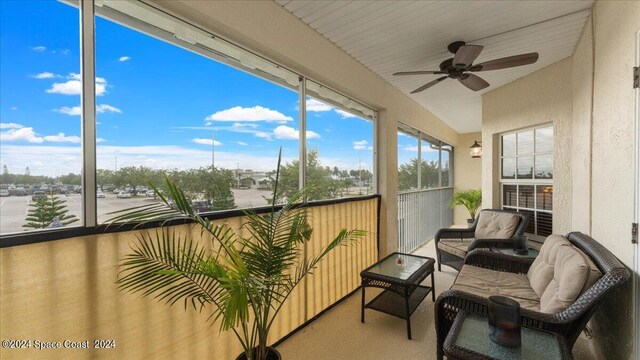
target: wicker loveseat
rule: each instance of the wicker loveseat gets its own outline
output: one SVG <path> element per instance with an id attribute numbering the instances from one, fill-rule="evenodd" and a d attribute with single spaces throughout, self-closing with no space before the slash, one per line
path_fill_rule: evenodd
<path id="1" fill-rule="evenodd" d="M 477 248 L 502 247 L 512 247 L 512 242 L 511 238 L 517 235 L 523 235 L 529 221 L 529 215 L 508 210 L 490 209 L 485 209 L 480 211 L 476 219 L 471 227 L 466 229 L 448 228 L 439 229 L 434 238 L 436 247 L 438 266 L 438 270 L 441 271 L 441 265 L 447 265 L 459 271 L 468 252 Z"/>
<path id="2" fill-rule="evenodd" d="M 435 308 L 436 315 L 435 320 L 438 345 L 437 349 L 438 359 L 443 359 L 443 343 L 458 312 L 462 310 L 487 316 L 488 295 L 501 295 L 511 297 L 521 304 L 522 326 L 539 329 L 559 334 L 571 348 L 594 312 L 599 302 L 613 289 L 628 281 L 631 272 L 606 248 L 590 237 L 579 232 L 572 232 L 565 237 L 558 235 L 551 235 L 545 242 L 536 260 L 511 256 L 485 249 L 477 249 L 470 252 L 466 258 L 459 274 L 450 290 L 443 292 L 436 301 Z"/>

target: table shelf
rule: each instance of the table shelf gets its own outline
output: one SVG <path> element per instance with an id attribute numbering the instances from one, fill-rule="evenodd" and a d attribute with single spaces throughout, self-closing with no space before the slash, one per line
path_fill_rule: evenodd
<path id="1" fill-rule="evenodd" d="M 405 307 L 405 298 L 398 294 L 388 290 L 385 290 L 377 296 L 375 298 L 365 305 L 365 307 L 404 319 L 407 319 Z M 416 287 L 415 291 L 409 296 L 409 315 L 410 317 L 424 299 L 433 289 L 430 287 L 421 285 Z"/>

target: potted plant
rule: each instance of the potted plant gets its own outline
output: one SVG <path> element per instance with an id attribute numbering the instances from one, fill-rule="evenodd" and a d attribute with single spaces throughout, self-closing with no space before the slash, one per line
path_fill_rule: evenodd
<path id="1" fill-rule="evenodd" d="M 482 201 L 482 195 L 481 190 L 470 189 L 468 190 L 455 192 L 452 199 L 451 204 L 451 208 L 460 205 L 464 206 L 469 212 L 471 218 L 467 220 L 469 228 L 474 222 L 477 210 L 481 207 Z"/>
<path id="2" fill-rule="evenodd" d="M 153 190 L 162 203 L 142 206 L 116 212 L 112 222 L 144 222 L 171 219 L 190 219 L 210 241 L 210 246 L 205 246 L 163 224 L 158 230 L 140 232 L 138 241 L 131 246 L 132 251 L 123 258 L 120 265 L 121 269 L 117 282 L 121 290 L 153 297 L 172 305 L 180 300 L 200 311 L 208 307 L 212 312 L 211 318 L 220 322 L 220 331 L 232 330 L 245 350 L 237 358 L 255 360 L 280 359 L 280 354 L 267 343 L 269 331 L 283 305 L 293 290 L 333 248 L 352 243 L 367 234 L 362 230 L 341 230 L 328 246 L 312 256 L 304 256 L 303 247 L 311 238 L 313 230 L 308 222 L 306 209 L 299 206 L 303 196 L 303 191 L 293 195 L 283 206 L 271 205 L 268 214 L 258 214 L 250 209 L 244 212 L 246 219 L 243 227 L 250 235 L 244 238 L 226 224 L 216 225 L 193 210 L 184 193 L 175 183 L 165 178 L 169 194 L 175 203 L 173 210 L 169 205 L 168 198 L 151 184 Z M 271 204 L 275 204 L 279 177 L 280 161 L 279 157 Z"/>

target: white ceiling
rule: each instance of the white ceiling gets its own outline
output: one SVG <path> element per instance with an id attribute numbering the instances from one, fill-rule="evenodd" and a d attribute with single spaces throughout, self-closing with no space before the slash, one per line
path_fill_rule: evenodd
<path id="1" fill-rule="evenodd" d="M 376 73 L 429 110 L 460 133 L 481 131 L 481 94 L 499 87 L 572 55 L 589 13 L 593 1 L 369 1 L 275 0 L 279 4 Z M 537 63 L 515 68 L 477 73 L 492 85 L 478 93 L 471 91 L 455 80 L 448 79 L 421 93 L 410 95 L 411 91 L 441 75 L 391 76 L 396 71 L 437 70 L 440 62 L 454 56 L 446 50 L 447 44 L 459 40 L 485 47 L 475 63 L 528 52 L 537 52 L 541 55 Z"/>

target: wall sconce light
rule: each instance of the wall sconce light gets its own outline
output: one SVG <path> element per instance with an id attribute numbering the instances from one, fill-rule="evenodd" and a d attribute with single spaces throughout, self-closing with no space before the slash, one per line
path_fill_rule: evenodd
<path id="1" fill-rule="evenodd" d="M 470 148 L 470 154 L 471 158 L 480 158 L 482 154 L 482 149 L 481 142 L 475 141 L 473 145 Z"/>

